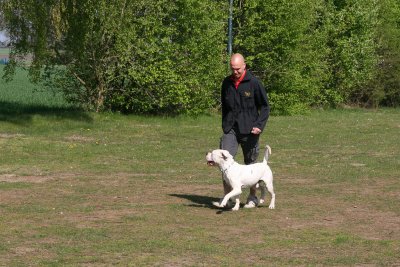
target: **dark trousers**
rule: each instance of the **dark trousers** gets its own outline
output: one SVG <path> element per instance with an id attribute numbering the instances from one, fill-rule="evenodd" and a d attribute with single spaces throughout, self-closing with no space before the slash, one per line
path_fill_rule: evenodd
<path id="1" fill-rule="evenodd" d="M 239 145 L 241 146 L 243 153 L 244 158 L 244 162 L 246 165 L 251 164 L 256 162 L 259 154 L 259 135 L 249 134 L 240 134 L 237 128 L 233 127 L 228 133 L 224 133 L 221 139 L 220 144 L 220 148 L 229 151 L 231 155 L 235 157 L 237 153 Z"/>

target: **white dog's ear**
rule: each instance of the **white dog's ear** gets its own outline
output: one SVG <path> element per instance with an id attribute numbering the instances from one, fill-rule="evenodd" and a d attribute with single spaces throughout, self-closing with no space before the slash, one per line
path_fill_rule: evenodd
<path id="1" fill-rule="evenodd" d="M 221 153 L 223 159 L 226 161 L 228 157 L 223 154 L 225 153 Z"/>

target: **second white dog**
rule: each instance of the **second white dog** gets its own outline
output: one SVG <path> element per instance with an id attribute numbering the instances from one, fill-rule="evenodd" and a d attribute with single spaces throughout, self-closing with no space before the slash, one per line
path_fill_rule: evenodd
<path id="1" fill-rule="evenodd" d="M 273 177 L 272 172 L 267 163 L 268 157 L 271 153 L 271 149 L 267 144 L 263 162 L 246 165 L 242 165 L 234 161 L 233 156 L 226 150 L 217 149 L 207 153 L 206 158 L 208 165 L 212 166 L 216 164 L 220 167 L 220 169 L 223 174 L 223 178 L 232 189 L 229 193 L 227 193 L 219 204 L 219 207 L 225 207 L 229 199 L 235 199 L 235 205 L 231 210 L 238 210 L 240 205 L 239 197 L 242 192 L 242 188 L 254 186 L 255 185 L 262 181 L 261 186 L 261 193 L 260 204 L 265 203 L 266 189 L 271 193 L 271 201 L 269 206 L 270 210 L 275 208 L 275 195 L 273 187 Z"/>

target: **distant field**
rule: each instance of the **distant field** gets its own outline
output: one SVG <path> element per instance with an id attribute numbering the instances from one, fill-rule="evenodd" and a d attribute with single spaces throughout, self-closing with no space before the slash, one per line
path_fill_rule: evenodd
<path id="1" fill-rule="evenodd" d="M 4 106 L 8 106 L 10 109 L 14 104 L 14 106 L 24 108 L 24 109 L 29 108 L 31 109 L 47 107 L 48 108 L 52 107 L 63 108 L 72 106 L 65 101 L 60 93 L 56 93 L 44 90 L 39 86 L 32 84 L 29 80 L 27 71 L 22 70 L 18 70 L 13 80 L 9 82 L 5 82 L 4 80 L 0 78 L 0 101 L 1 102 L 4 110 Z M 0 65 L 0 77 L 2 77 L 3 73 L 4 65 Z M 0 111 L 2 108 L 0 105 Z"/>
<path id="2" fill-rule="evenodd" d="M 9 54 L 10 50 L 7 48 L 0 48 L 0 60 L 4 59 L 8 59 L 9 58 Z M 2 60 L 1 62 L 3 62 Z"/>
<path id="3" fill-rule="evenodd" d="M 7 48 L 0 48 L 0 65 L 4 64 L 8 61 L 9 55 L 9 49 Z"/>
<path id="4" fill-rule="evenodd" d="M 0 48 L 0 56 L 1 56 L 7 55 L 8 57 L 10 49 L 8 48 Z"/>

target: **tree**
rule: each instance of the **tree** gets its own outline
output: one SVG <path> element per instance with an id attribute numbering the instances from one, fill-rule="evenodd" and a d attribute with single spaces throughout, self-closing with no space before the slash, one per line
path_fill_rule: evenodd
<path id="1" fill-rule="evenodd" d="M 245 54 L 253 72 L 263 80 L 269 92 L 273 111 L 277 113 L 286 113 L 290 114 L 302 112 L 312 105 L 326 104 L 329 94 L 324 92 L 324 86 L 328 79 L 328 65 L 326 59 L 328 50 L 325 44 L 326 40 L 325 22 L 327 13 L 324 1 L 307 1 L 273 0 L 269 1 L 253 0 L 247 0 L 239 7 L 236 24 L 237 32 L 235 49 Z"/>
<path id="2" fill-rule="evenodd" d="M 286 113 L 290 114 L 302 112 L 313 106 L 330 106 L 334 107 L 342 103 L 353 103 L 361 100 L 360 93 L 366 92 L 368 84 L 376 78 L 377 72 L 377 64 L 379 60 L 377 38 L 377 30 L 380 24 L 378 15 L 379 3 L 375 0 L 318 0 L 308 1 L 272 0 L 268 1 L 256 0 L 240 1 L 237 9 L 236 24 L 237 32 L 235 49 L 245 54 L 253 70 L 264 82 L 269 90 L 273 110 L 278 113 Z"/>
<path id="3" fill-rule="evenodd" d="M 331 12 L 327 45 L 330 51 L 329 57 L 331 76 L 329 86 L 335 89 L 341 96 L 346 103 L 360 103 L 362 99 L 361 95 L 363 91 L 368 90 L 366 85 L 376 78 L 376 71 L 379 60 L 377 39 L 377 32 L 380 22 L 378 16 L 379 6 L 377 0 L 350 0 L 348 1 L 332 1 L 331 6 Z"/>
<path id="4" fill-rule="evenodd" d="M 34 81 L 44 81 L 47 86 L 61 89 L 69 100 L 80 103 L 95 110 L 110 109 L 130 112 L 153 113 L 177 113 L 188 112 L 197 113 L 216 105 L 215 90 L 225 70 L 221 62 L 224 57 L 225 22 L 222 13 L 225 6 L 213 1 L 180 0 L 172 2 L 164 0 L 138 0 L 134 1 L 120 0 L 111 2 L 104 0 L 59 0 L 35 1 L 3 0 L 2 4 L 15 48 L 11 56 L 12 64 L 8 65 L 7 75 L 12 74 L 13 69 L 20 63 L 23 55 L 32 54 L 33 60 L 30 66 L 30 74 Z"/>
<path id="5" fill-rule="evenodd" d="M 377 107 L 378 105 L 391 106 L 400 106 L 400 22 L 400 2 L 397 0 L 384 0 L 379 2 L 379 13 L 378 13 L 380 24 L 377 31 L 376 41 L 378 46 L 377 53 L 379 56 L 379 61 L 377 65 L 377 73 L 376 78 L 370 81 L 359 93 L 360 102 L 365 103 L 364 105 Z"/>

